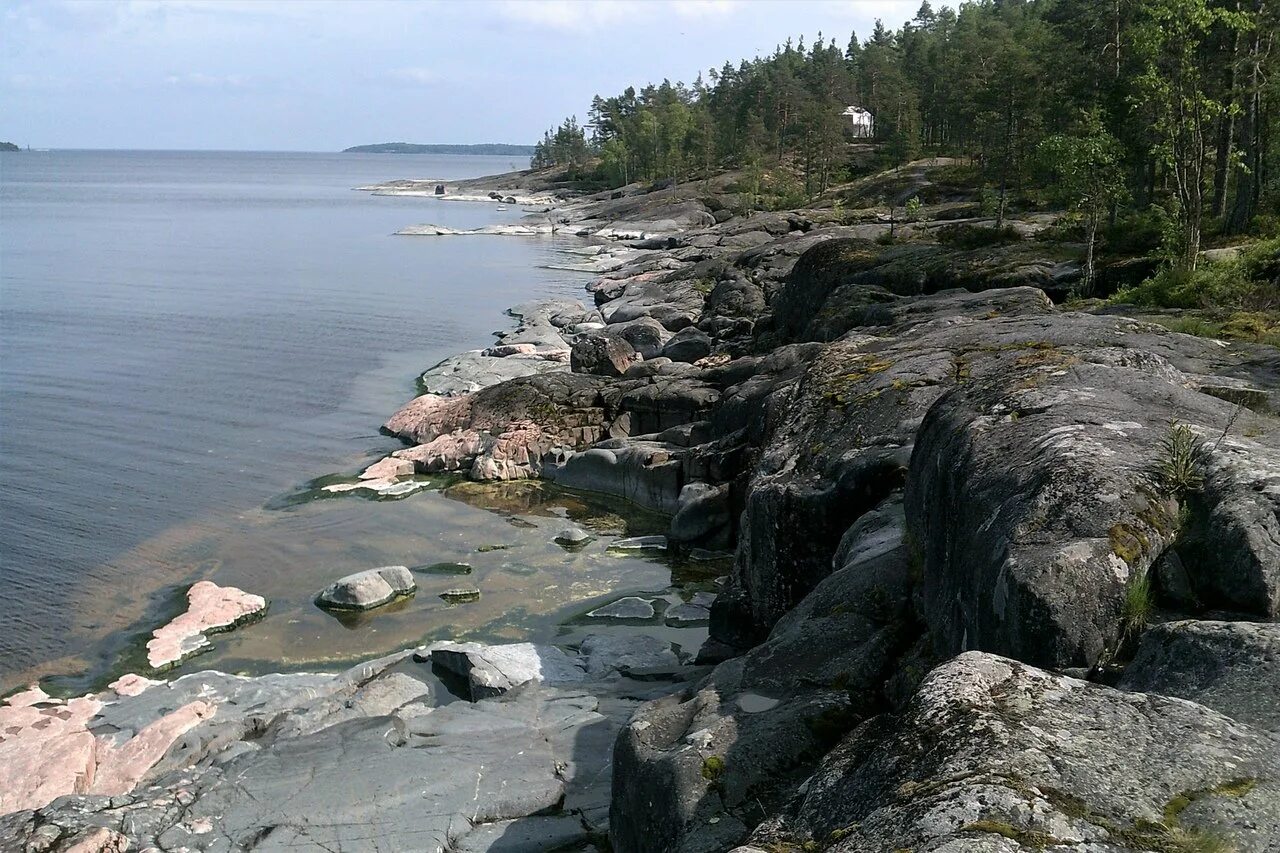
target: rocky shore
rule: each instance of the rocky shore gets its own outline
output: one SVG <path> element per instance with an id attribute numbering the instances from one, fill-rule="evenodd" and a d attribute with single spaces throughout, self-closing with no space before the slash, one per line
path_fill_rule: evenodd
<path id="1" fill-rule="evenodd" d="M 126 679 L 100 694 L 63 702 L 29 690 L 0 705 L 0 846 L 36 850 L 315 849 L 469 851 L 929 851 L 1089 851 L 1280 851 L 1280 379 L 1280 350 L 1175 333 L 1109 308 L 1059 308 L 1079 275 L 1079 247 L 1028 238 L 972 249 L 937 239 L 947 226 L 983 227 L 974 198 L 935 179 L 945 164 L 921 163 L 848 189 L 857 208 L 751 212 L 729 176 L 695 184 L 577 196 L 542 172 L 444 185 L 444 197 L 523 203 L 535 209 L 502 233 L 575 235 L 565 264 L 597 272 L 586 302 L 542 302 L 511 309 L 516 325 L 489 348 L 451 358 L 422 374 L 421 393 L 385 424 L 408 445 L 364 472 L 365 481 L 390 489 L 412 474 L 450 472 L 488 481 L 541 477 L 569 487 L 609 493 L 672 516 L 663 546 L 693 559 L 732 550 L 734 566 L 719 595 L 689 600 L 712 635 L 693 663 L 642 629 L 589 636 L 570 647 L 439 643 L 398 653 L 338 675 L 284 674 L 250 679 L 206 671 L 164 683 Z M 927 200 L 918 222 L 898 223 L 878 198 Z M 373 191 L 436 196 L 437 182 L 400 181 Z M 1013 224 L 1017 234 L 1036 235 L 1054 219 L 1041 213 Z M 453 239 L 445 228 L 406 227 L 403 239 Z"/>

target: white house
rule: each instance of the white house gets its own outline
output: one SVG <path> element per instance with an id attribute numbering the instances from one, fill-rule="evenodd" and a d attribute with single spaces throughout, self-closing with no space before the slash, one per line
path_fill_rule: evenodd
<path id="1" fill-rule="evenodd" d="M 870 138 L 874 136 L 874 117 L 869 111 L 857 106 L 850 106 L 841 114 L 851 118 L 854 136 L 858 138 Z"/>

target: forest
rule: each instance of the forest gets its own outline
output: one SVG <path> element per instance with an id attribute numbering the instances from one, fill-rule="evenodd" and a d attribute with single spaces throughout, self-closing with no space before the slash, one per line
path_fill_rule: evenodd
<path id="1" fill-rule="evenodd" d="M 925 0 L 914 17 L 893 31 L 878 21 L 869 37 L 788 39 L 771 54 L 710 70 L 690 84 L 664 82 L 592 99 L 586 124 L 569 117 L 537 144 L 532 167 L 565 166 L 574 177 L 605 189 L 640 181 L 682 182 L 734 168 L 752 176 L 771 168 L 795 176 L 785 201 L 796 207 L 869 170 L 850 156 L 856 141 L 843 109 L 854 104 L 874 113 L 874 168 L 889 168 L 923 157 L 966 157 L 1001 219 L 1008 207 L 1048 197 L 1074 211 L 1092 235 L 1127 212 L 1160 218 L 1163 245 L 1176 267 L 1193 270 L 1205 239 L 1250 233 L 1274 235 L 1280 225 L 1280 79 L 1276 74 L 1279 21 L 1275 0 L 982 0 L 936 10 Z"/>

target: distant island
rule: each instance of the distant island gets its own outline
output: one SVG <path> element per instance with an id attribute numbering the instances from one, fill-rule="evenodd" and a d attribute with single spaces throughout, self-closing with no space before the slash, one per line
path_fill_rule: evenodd
<path id="1" fill-rule="evenodd" d="M 417 144 L 401 142 L 392 142 L 357 146 L 345 149 L 342 153 L 373 153 L 430 154 L 493 155 L 531 156 L 534 151 L 534 145 L 519 145 L 495 143 L 479 144 Z"/>
<path id="2" fill-rule="evenodd" d="M 0 142 L 0 151 L 10 151 L 15 152 L 22 150 L 16 144 L 9 142 Z"/>

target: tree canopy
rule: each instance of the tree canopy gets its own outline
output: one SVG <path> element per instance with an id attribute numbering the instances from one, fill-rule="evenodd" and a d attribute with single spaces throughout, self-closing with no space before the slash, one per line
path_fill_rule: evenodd
<path id="1" fill-rule="evenodd" d="M 876 147 L 883 165 L 901 163 L 923 154 L 970 157 L 1004 212 L 1006 201 L 1040 176 L 1036 154 L 1048 140 L 1064 140 L 1080 132 L 1082 114 L 1094 117 L 1087 138 L 1102 146 L 1135 207 L 1161 203 L 1182 226 L 1182 253 L 1193 262 L 1202 224 L 1238 233 L 1251 227 L 1259 215 L 1276 217 L 1280 188 L 1280 77 L 1275 72 L 1280 15 L 1277 0 L 978 0 L 936 10 L 925 0 L 915 16 L 893 31 L 878 20 L 870 37 L 786 39 L 772 54 L 709 70 L 690 85 L 665 81 L 593 99 L 585 126 L 571 119 L 547 134 L 534 156 L 535 166 L 566 165 L 610 187 L 639 181 L 682 181 L 724 169 L 784 165 L 797 175 L 810 198 L 850 175 L 852 132 L 842 110 L 854 104 L 874 113 Z"/>

